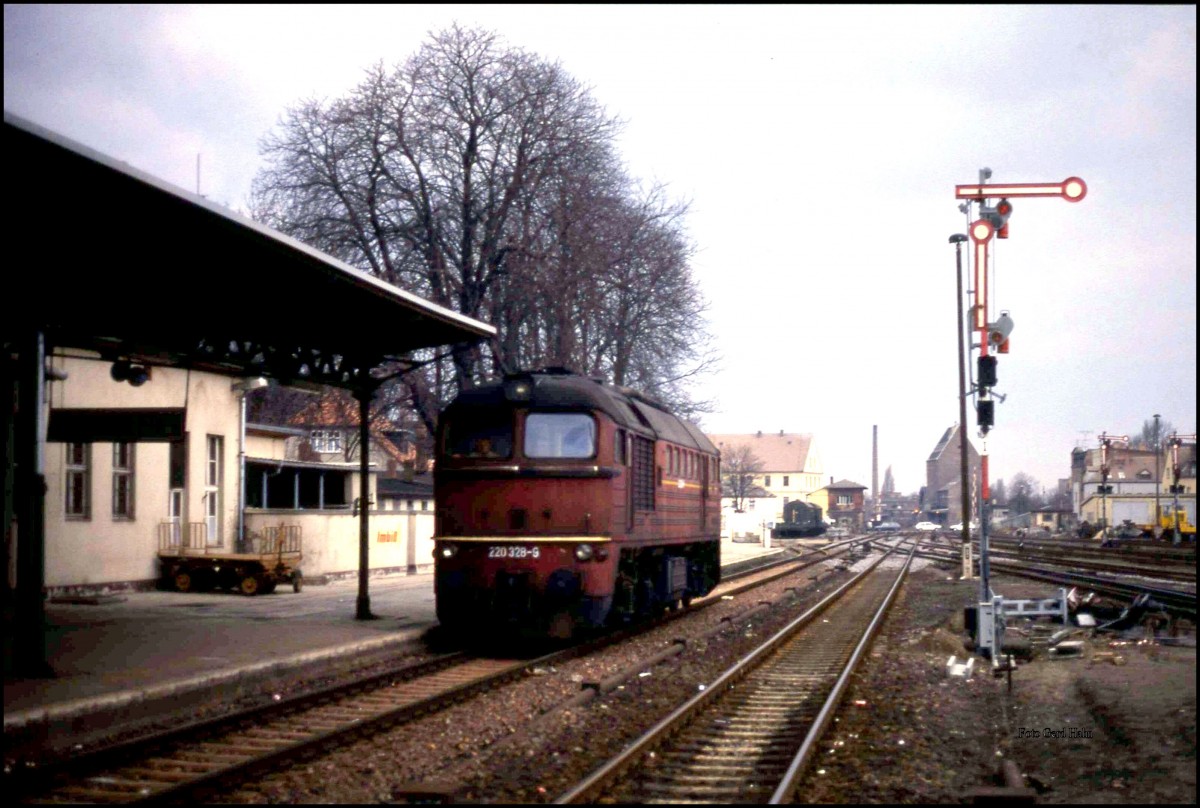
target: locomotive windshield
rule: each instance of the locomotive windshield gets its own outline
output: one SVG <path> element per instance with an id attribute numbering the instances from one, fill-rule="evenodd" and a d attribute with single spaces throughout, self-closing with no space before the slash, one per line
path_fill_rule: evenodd
<path id="1" fill-rule="evenodd" d="M 526 417 L 524 435 L 524 455 L 530 458 L 587 458 L 595 455 L 596 433 L 596 424 L 591 416 L 583 413 L 531 413 Z"/>
<path id="2" fill-rule="evenodd" d="M 466 420 L 456 420 L 449 423 L 446 429 L 444 451 L 451 458 L 508 458 L 512 456 L 513 434 L 511 415 L 506 412 L 481 414 Z"/>

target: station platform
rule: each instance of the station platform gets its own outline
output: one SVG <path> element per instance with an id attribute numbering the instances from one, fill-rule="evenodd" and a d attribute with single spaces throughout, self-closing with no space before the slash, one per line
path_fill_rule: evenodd
<path id="1" fill-rule="evenodd" d="M 6 740 L 40 738 L 54 746 L 85 733 L 87 727 L 134 724 L 166 713 L 262 693 L 275 685 L 282 687 L 299 677 L 315 678 L 383 657 L 404 645 L 417 642 L 437 624 L 431 571 L 418 574 L 371 577 L 368 587 L 372 620 L 356 620 L 357 578 L 344 579 L 321 586 L 307 586 L 298 594 L 283 586 L 273 594 L 248 597 L 226 592 L 189 593 L 143 592 L 48 601 L 46 608 L 46 652 L 55 676 L 48 678 L 16 678 L 11 673 L 12 653 L 10 632 L 5 632 L 4 729 Z M 722 541 L 722 565 L 781 551 L 780 547 Z"/>

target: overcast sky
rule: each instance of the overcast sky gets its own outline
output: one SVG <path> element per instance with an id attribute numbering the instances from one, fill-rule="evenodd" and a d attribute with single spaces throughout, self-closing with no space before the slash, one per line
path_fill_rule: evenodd
<path id="1" fill-rule="evenodd" d="M 697 249 L 693 270 L 707 299 L 722 368 L 703 389 L 721 408 L 701 421 L 708 432 L 812 432 L 823 455 L 826 474 L 871 485 L 871 426 L 879 426 L 880 477 L 892 465 L 898 490 L 914 493 L 924 482 L 924 462 L 946 428 L 958 421 L 955 323 L 955 258 L 948 237 L 968 229 L 953 192 L 990 166 L 994 182 L 1057 182 L 1074 175 L 1087 181 L 1088 197 L 1076 205 L 1057 199 L 1015 200 L 1008 241 L 995 241 L 994 312 L 1009 310 L 1015 322 L 1010 353 L 1000 357 L 996 426 L 987 439 L 994 479 L 1025 471 L 1050 490 L 1068 471 L 1073 446 L 1095 446 L 1099 432 L 1136 433 L 1155 412 L 1186 433 L 1196 428 L 1196 10 L 1194 6 L 796 6 L 168 6 L 4 6 L 4 109 L 193 191 L 197 188 L 211 199 L 244 212 L 252 178 L 261 165 L 257 146 L 288 106 L 308 97 L 336 98 L 353 88 L 371 63 L 396 64 L 415 52 L 428 34 L 457 22 L 498 32 L 508 44 L 559 62 L 614 115 L 628 121 L 619 144 L 633 176 L 666 183 L 675 197 L 692 201 L 687 230 Z"/>

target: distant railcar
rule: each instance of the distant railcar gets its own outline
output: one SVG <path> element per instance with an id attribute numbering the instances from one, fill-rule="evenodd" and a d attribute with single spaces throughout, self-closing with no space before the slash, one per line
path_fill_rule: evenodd
<path id="1" fill-rule="evenodd" d="M 720 476 L 718 451 L 697 427 L 669 412 L 665 406 L 639 393 L 558 369 L 508 375 L 501 381 L 464 391 L 442 413 L 436 438 L 435 492 L 435 588 L 437 616 L 443 626 L 455 633 L 485 633 L 497 627 L 563 638 L 580 628 L 593 628 L 685 605 L 711 591 L 719 581 Z"/>
<path id="2" fill-rule="evenodd" d="M 822 509 L 817 505 L 797 500 L 789 502 L 784 506 L 784 518 L 782 522 L 777 522 L 772 532 L 772 538 L 794 538 L 819 536 L 824 533 L 826 529 Z"/>

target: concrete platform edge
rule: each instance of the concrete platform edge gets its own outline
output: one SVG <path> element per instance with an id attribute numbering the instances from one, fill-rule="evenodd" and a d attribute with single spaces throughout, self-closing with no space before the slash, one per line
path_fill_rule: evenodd
<path id="1" fill-rule="evenodd" d="M 3 725 L 7 745 L 15 736 L 35 734 L 45 739 L 55 727 L 69 728 L 73 734 L 83 729 L 77 725 L 85 719 L 90 723 L 106 723 L 99 717 L 110 715 L 122 725 L 139 721 L 135 713 L 144 713 L 147 720 L 162 717 L 161 706 L 182 710 L 202 704 L 263 691 L 266 685 L 277 679 L 292 681 L 299 675 L 318 675 L 352 658 L 356 661 L 416 641 L 424 631 L 412 631 L 400 635 L 356 642 L 231 669 L 220 669 L 205 674 L 174 680 L 143 689 L 126 690 L 29 709 L 5 713 Z"/>

